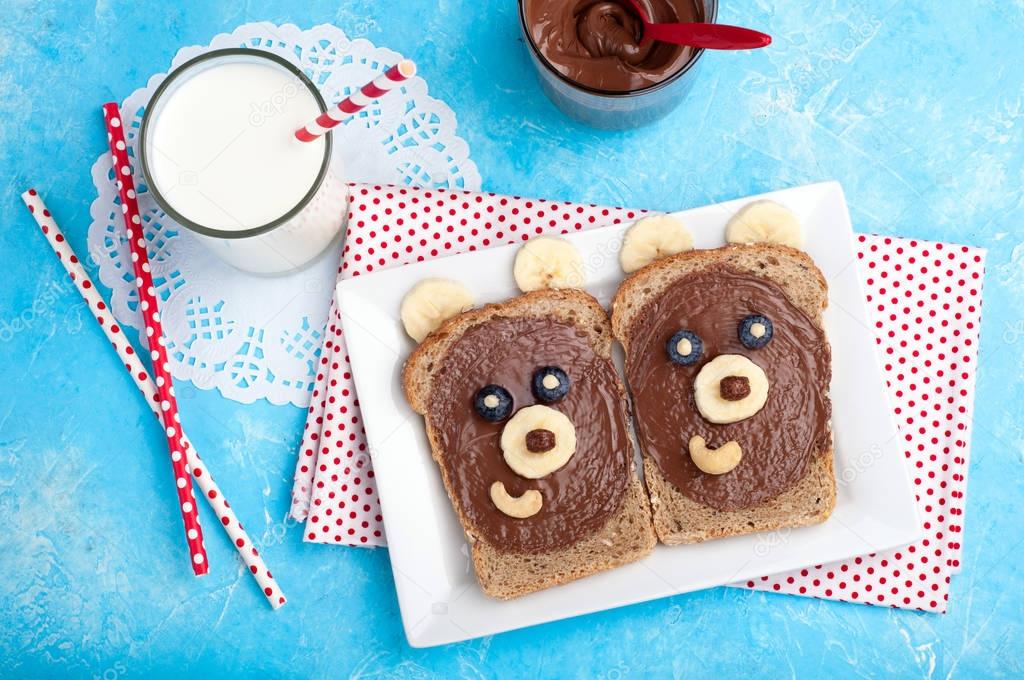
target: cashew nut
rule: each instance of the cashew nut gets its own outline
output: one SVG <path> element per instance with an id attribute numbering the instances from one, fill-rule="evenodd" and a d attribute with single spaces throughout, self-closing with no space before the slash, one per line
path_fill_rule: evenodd
<path id="1" fill-rule="evenodd" d="M 734 469 L 739 463 L 742 457 L 742 449 L 739 443 L 733 440 L 728 442 L 715 450 L 708 447 L 703 437 L 695 435 L 690 439 L 688 448 L 691 458 L 696 466 L 705 473 L 717 475 L 726 473 Z"/>
<path id="2" fill-rule="evenodd" d="M 541 493 L 537 490 L 528 490 L 518 497 L 514 497 L 509 494 L 501 481 L 495 481 L 490 488 L 490 497 L 497 508 L 503 513 L 511 517 L 521 519 L 531 517 L 540 511 L 543 502 Z"/>

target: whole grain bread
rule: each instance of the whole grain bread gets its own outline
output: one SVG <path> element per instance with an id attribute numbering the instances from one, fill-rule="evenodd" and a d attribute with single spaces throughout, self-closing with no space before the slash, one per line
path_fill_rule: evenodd
<path id="1" fill-rule="evenodd" d="M 605 311 L 593 297 L 579 289 L 533 291 L 499 304 L 492 304 L 454 316 L 429 335 L 407 360 L 403 370 L 403 387 L 407 400 L 414 410 L 424 416 L 433 458 L 438 464 L 445 486 L 468 540 L 477 577 L 484 592 L 499 599 L 509 599 L 633 562 L 650 553 L 657 541 L 653 528 L 648 498 L 634 467 L 619 510 L 599 530 L 568 547 L 547 552 L 525 554 L 502 551 L 477 534 L 455 502 L 443 459 L 445 453 L 430 422 L 431 394 L 433 380 L 448 351 L 467 330 L 497 318 L 520 317 L 544 317 L 572 323 L 584 331 L 596 354 L 610 359 L 612 343 L 611 325 Z M 620 453 L 632 461 L 635 452 L 628 450 Z M 625 401 L 625 389 L 619 382 L 619 389 Z"/>
<path id="2" fill-rule="evenodd" d="M 644 455 L 645 481 L 650 495 L 655 529 L 660 540 L 669 545 L 692 543 L 729 536 L 816 524 L 826 520 L 835 507 L 836 486 L 833 468 L 833 447 L 830 443 L 827 449 L 813 452 L 807 474 L 792 487 L 775 497 L 750 507 L 733 511 L 719 510 L 695 501 L 682 493 L 661 472 L 656 462 Z M 653 300 L 682 277 L 714 267 L 725 266 L 733 270 L 749 273 L 773 282 L 780 287 L 792 304 L 804 312 L 819 328 L 823 328 L 822 313 L 827 305 L 827 282 L 807 253 L 783 245 L 759 243 L 750 245 L 735 245 L 714 249 L 689 251 L 655 261 L 627 278 L 618 289 L 612 304 L 612 325 L 615 336 L 623 346 L 628 357 L 630 349 L 630 329 L 638 314 Z"/>

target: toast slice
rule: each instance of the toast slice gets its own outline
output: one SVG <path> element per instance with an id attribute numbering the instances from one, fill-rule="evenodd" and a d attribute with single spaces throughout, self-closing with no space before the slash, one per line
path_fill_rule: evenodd
<path id="1" fill-rule="evenodd" d="M 834 508 L 836 500 L 836 484 L 833 469 L 833 448 L 830 422 L 824 439 L 816 440 L 803 476 L 785 490 L 746 507 L 722 508 L 703 503 L 684 493 L 667 476 L 649 451 L 640 427 L 641 414 L 637 409 L 634 394 L 634 416 L 644 460 L 645 481 L 650 495 L 656 533 L 662 542 L 669 545 L 692 543 L 729 536 L 816 524 L 826 520 Z M 782 245 L 754 244 L 690 251 L 655 261 L 626 279 L 617 292 L 613 302 L 612 323 L 615 336 L 623 346 L 629 363 L 630 353 L 641 351 L 634 344 L 632 335 L 644 313 L 657 303 L 671 286 L 692 275 L 713 273 L 723 269 L 769 281 L 823 333 L 822 312 L 827 304 L 827 283 L 811 258 L 805 253 Z M 828 384 L 830 361 L 828 345 L 824 340 L 826 371 L 824 383 Z M 831 416 L 826 387 L 824 398 L 826 417 Z M 687 455 L 684 447 L 678 455 Z"/>
<path id="2" fill-rule="evenodd" d="M 573 289 L 533 291 L 500 304 L 493 304 L 458 314 L 429 335 L 407 360 L 403 372 L 403 388 L 410 406 L 424 417 L 433 458 L 439 466 L 447 492 L 468 540 L 476 575 L 484 592 L 495 598 L 510 599 L 638 560 L 649 553 L 657 542 L 652 525 L 648 498 L 637 473 L 629 429 L 628 405 L 622 383 L 610 361 L 612 341 L 611 323 L 603 307 L 587 293 Z M 613 417 L 620 418 L 626 431 L 625 446 L 608 454 L 615 460 L 617 498 L 610 499 L 608 516 L 570 544 L 547 550 L 516 550 L 487 537 L 481 527 L 474 524 L 470 510 L 479 513 L 481 506 L 470 508 L 473 496 L 467 494 L 460 475 L 469 473 L 460 468 L 462 452 L 446 445 L 439 423 L 442 401 L 451 399 L 453 377 L 445 373 L 448 360 L 457 353 L 467 334 L 514 320 L 538 320 L 542 319 L 571 325 L 603 370 L 608 370 Z M 495 433 L 488 433 L 486 440 L 499 462 L 502 455 Z M 582 465 L 594 465 L 588 451 L 578 449 L 572 458 Z M 573 389 L 583 389 L 587 376 L 574 376 Z M 519 392 L 515 407 L 527 407 L 528 398 Z M 517 522 L 530 522 L 536 518 L 528 517 Z M 544 480 L 520 480 L 532 484 Z M 472 446 L 483 438 L 473 437 Z M 582 432 L 580 443 L 587 441 Z"/>

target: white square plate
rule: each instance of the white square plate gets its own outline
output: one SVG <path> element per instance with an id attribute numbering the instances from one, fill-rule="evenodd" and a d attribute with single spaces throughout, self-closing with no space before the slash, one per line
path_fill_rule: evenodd
<path id="1" fill-rule="evenodd" d="M 457 279 L 476 293 L 478 302 L 500 301 L 518 294 L 512 275 L 516 245 L 441 258 L 342 281 L 336 290 L 376 478 L 405 633 L 412 646 L 431 646 L 499 632 L 882 550 L 910 543 L 920 536 L 920 523 L 878 361 L 857 272 L 853 233 L 841 186 L 832 182 L 795 188 L 676 213 L 693 233 L 697 249 L 723 245 L 725 224 L 736 211 L 751 200 L 769 198 L 792 208 L 805 226 L 805 246 L 829 282 L 829 305 L 824 318 L 833 353 L 832 395 L 838 501 L 832 517 L 821 525 L 675 547 L 658 546 L 646 560 L 504 603 L 485 596 L 476 583 L 463 533 L 430 455 L 422 420 L 405 402 L 400 383 L 402 364 L 415 345 L 403 332 L 398 316 L 401 298 L 416 282 L 431 276 Z M 623 276 L 618 263 L 618 247 L 627 224 L 566 235 L 584 255 L 588 290 L 607 306 Z"/>

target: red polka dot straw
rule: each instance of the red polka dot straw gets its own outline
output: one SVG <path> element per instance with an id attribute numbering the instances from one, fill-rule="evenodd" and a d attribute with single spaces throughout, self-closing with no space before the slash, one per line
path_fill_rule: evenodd
<path id="1" fill-rule="evenodd" d="M 39 195 L 33 188 L 21 194 L 23 200 L 91 311 L 100 327 L 110 341 L 156 417 L 161 420 L 163 414 L 159 392 L 142 361 L 109 311 L 108 306 L 94 285 Z M 187 464 L 204 497 L 217 516 L 249 571 L 272 606 L 276 609 L 285 603 L 286 599 L 222 492 L 197 452 L 182 430 L 181 438 Z"/>
<path id="2" fill-rule="evenodd" d="M 196 575 L 205 575 L 209 570 L 193 490 L 182 443 L 179 416 L 168 364 L 163 333 L 142 228 L 120 114 L 116 103 L 107 103 L 103 108 L 116 183 L 119 191 L 127 239 L 131 249 L 136 285 L 151 350 L 151 356 L 160 399 L 161 417 L 165 430 L 175 476 L 181 514 L 184 521 L 193 570 Z"/>

